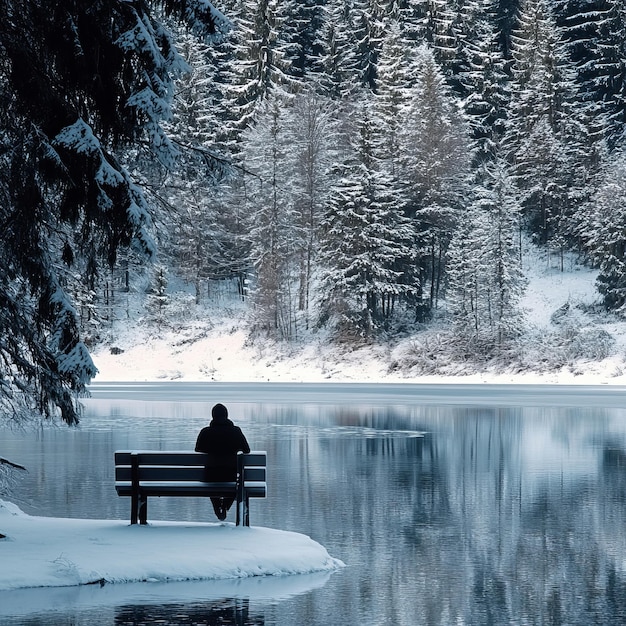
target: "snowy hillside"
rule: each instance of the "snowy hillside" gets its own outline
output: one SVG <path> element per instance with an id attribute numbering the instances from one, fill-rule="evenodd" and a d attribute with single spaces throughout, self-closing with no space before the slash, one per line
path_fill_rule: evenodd
<path id="1" fill-rule="evenodd" d="M 602 312 L 595 286 L 596 272 L 577 263 L 574 256 L 566 256 L 561 272 L 559 257 L 550 257 L 531 248 L 524 255 L 524 269 L 528 284 L 522 304 L 526 312 L 527 328 L 518 362 L 477 365 L 447 359 L 445 331 L 429 330 L 389 343 L 351 349 L 331 345 L 322 335 L 310 334 L 305 341 L 280 344 L 269 340 L 250 340 L 246 327 L 246 306 L 234 297 L 204 307 L 193 316 L 177 314 L 160 330 L 141 321 L 118 322 L 111 331 L 111 339 L 94 349 L 94 359 L 99 372 L 95 382 L 140 380 L 295 381 L 426 382 L 460 380 L 464 382 L 541 382 L 626 384 L 626 322 Z M 436 366 L 424 364 L 437 359 Z"/>

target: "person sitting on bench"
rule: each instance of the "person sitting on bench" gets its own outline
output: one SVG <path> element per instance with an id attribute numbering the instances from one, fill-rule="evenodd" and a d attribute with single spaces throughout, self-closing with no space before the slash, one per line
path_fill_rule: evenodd
<path id="1" fill-rule="evenodd" d="M 201 430 L 197 438 L 195 451 L 210 454 L 211 458 L 206 468 L 207 472 L 206 482 L 235 482 L 237 471 L 237 452 L 250 453 L 250 447 L 242 431 L 228 417 L 228 410 L 223 404 L 219 403 L 212 408 L 212 420 L 209 425 Z M 215 513 L 219 520 L 225 520 L 229 509 L 234 502 L 234 498 L 211 497 L 212 502 Z"/>

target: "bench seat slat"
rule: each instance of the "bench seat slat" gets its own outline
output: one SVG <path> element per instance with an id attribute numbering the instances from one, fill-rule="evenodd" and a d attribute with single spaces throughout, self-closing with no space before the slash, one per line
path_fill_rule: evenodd
<path id="1" fill-rule="evenodd" d="M 155 481 L 151 480 L 140 480 L 139 483 L 140 488 L 152 488 L 156 489 L 162 487 L 180 486 L 182 488 L 204 488 L 208 490 L 215 488 L 223 487 L 234 490 L 236 487 L 236 482 L 216 482 L 196 481 L 162 480 Z M 115 484 L 116 488 L 119 486 L 132 486 L 132 481 L 116 481 Z"/>
<path id="2" fill-rule="evenodd" d="M 236 483 L 232 482 L 210 483 L 199 481 L 139 481 L 139 489 L 146 495 L 165 495 L 165 490 L 168 494 L 181 495 L 219 495 L 224 492 L 229 495 L 234 495 L 236 488 Z M 245 481 L 244 486 L 251 497 L 265 497 L 266 485 L 265 481 Z M 115 488 L 119 495 L 132 495 L 132 483 L 129 481 L 115 481 Z M 252 495 L 261 493 L 262 491 L 263 495 Z"/>
<path id="3" fill-rule="evenodd" d="M 236 483 L 208 483 L 197 481 L 182 481 L 178 482 L 156 481 L 140 481 L 139 486 L 140 492 L 145 496 L 179 496 L 183 497 L 200 496 L 230 497 L 235 495 L 236 491 Z M 119 496 L 132 495 L 132 483 L 125 481 L 114 484 Z"/>
<path id="4" fill-rule="evenodd" d="M 211 496 L 216 497 L 230 497 L 235 495 L 236 491 L 234 486 L 230 486 L 229 483 L 217 483 L 209 487 L 207 483 L 172 484 L 164 483 L 140 483 L 139 488 L 142 494 L 146 496 L 179 496 L 183 497 L 200 496 L 207 497 Z M 263 498 L 267 497 L 267 484 L 259 482 L 245 483 L 246 495 L 250 498 Z M 133 491 L 131 483 L 123 482 L 115 484 L 115 488 L 119 496 L 131 496 Z"/>
<path id="5" fill-rule="evenodd" d="M 266 467 L 250 467 L 246 466 L 243 473 L 245 482 L 252 481 L 266 481 Z"/>
<path id="6" fill-rule="evenodd" d="M 187 467 L 139 466 L 139 480 L 160 481 L 186 481 L 191 480 L 204 481 L 205 475 L 205 467 Z M 262 481 L 266 480 L 266 469 L 263 467 L 244 467 L 244 479 Z M 132 471 L 131 467 L 121 466 L 115 467 L 115 477 L 116 481 L 130 481 L 132 478 Z"/>
<path id="7" fill-rule="evenodd" d="M 125 465 L 130 466 L 131 462 L 131 455 L 135 454 L 139 455 L 141 465 L 182 466 L 204 466 L 206 459 L 205 453 L 191 451 L 115 451 L 115 462 L 116 466 Z M 246 455 L 246 466 L 255 466 L 266 467 L 266 453 L 253 451 Z"/>
<path id="8" fill-rule="evenodd" d="M 175 452 L 166 451 L 162 452 L 156 451 L 117 451 L 115 454 L 115 465 L 126 465 L 130 466 L 132 453 L 139 455 L 141 465 L 156 465 L 187 466 L 204 466 L 206 457 L 204 453 L 197 453 L 192 451 L 182 452 L 173 451 Z"/>
<path id="9" fill-rule="evenodd" d="M 246 455 L 246 466 L 248 467 L 253 466 L 266 467 L 267 461 L 267 457 L 265 452 L 260 452 L 252 451 Z"/>
<path id="10" fill-rule="evenodd" d="M 199 481 L 203 482 L 205 477 L 205 467 L 185 467 L 139 466 L 139 479 L 144 480 L 157 481 L 161 480 L 166 481 Z M 132 478 L 132 471 L 131 467 L 119 466 L 115 468 L 115 477 L 117 481 L 130 481 Z"/>
<path id="11" fill-rule="evenodd" d="M 248 497 L 263 498 L 267 497 L 267 487 L 265 481 L 246 481 L 244 484 Z"/>

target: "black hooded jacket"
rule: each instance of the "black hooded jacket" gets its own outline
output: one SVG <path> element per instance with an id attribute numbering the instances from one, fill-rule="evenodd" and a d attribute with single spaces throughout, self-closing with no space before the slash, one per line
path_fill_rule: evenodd
<path id="1" fill-rule="evenodd" d="M 250 452 L 250 447 L 242 431 L 232 421 L 225 417 L 218 418 L 214 417 L 208 426 L 202 429 L 198 436 L 195 448 L 197 452 L 207 453 L 212 456 L 207 464 L 207 481 L 234 481 L 236 477 L 236 458 L 237 452 L 241 451 L 246 453 Z"/>

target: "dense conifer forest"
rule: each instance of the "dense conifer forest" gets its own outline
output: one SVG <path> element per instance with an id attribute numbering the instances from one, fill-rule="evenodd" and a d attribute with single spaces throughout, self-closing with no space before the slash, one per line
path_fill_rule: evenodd
<path id="1" fill-rule="evenodd" d="M 513 352 L 526 323 L 519 305 L 525 286 L 521 249 L 530 240 L 558 259 L 572 253 L 599 269 L 598 289 L 605 309 L 619 316 L 626 302 L 624 121 L 626 13 L 618 0 L 446 0 L 228 0 L 212 6 L 205 0 L 101 0 L 90 3 L 68 0 L 53 7 L 40 0 L 5 1 L 0 9 L 0 209 L 2 218 L 0 280 L 0 391 L 12 414 L 60 408 L 67 422 L 76 420 L 74 399 L 96 371 L 85 346 L 102 340 L 100 330 L 129 292 L 145 293 L 145 317 L 159 326 L 170 280 L 182 280 L 194 289 L 189 307 L 200 305 L 220 281 L 235 286 L 249 307 L 249 333 L 288 342 L 321 329 L 337 343 L 375 342 L 445 323 L 455 350 L 466 358 L 504 358 Z"/>
<path id="2" fill-rule="evenodd" d="M 174 213 L 165 247 L 168 268 L 196 283 L 199 298 L 207 278 L 236 277 L 249 288 L 254 328 L 288 340 L 314 325 L 330 327 L 341 340 L 361 340 L 427 323 L 443 310 L 469 349 L 491 352 L 504 349 L 520 332 L 519 298 L 525 286 L 520 263 L 520 242 L 524 236 L 560 255 L 571 249 L 601 268 L 599 287 L 607 307 L 618 311 L 623 304 L 620 173 L 623 124 L 623 7 L 618 3 L 558 3 L 540 0 L 517 3 L 311 0 L 304 2 L 238 1 L 219 7 L 231 22 L 228 31 L 204 51 L 184 35 L 186 59 L 192 68 L 178 82 L 171 133 L 181 145 L 194 145 L 211 170 L 199 178 L 198 170 L 175 168 L 164 183 L 170 205 L 183 206 L 185 215 Z"/>

